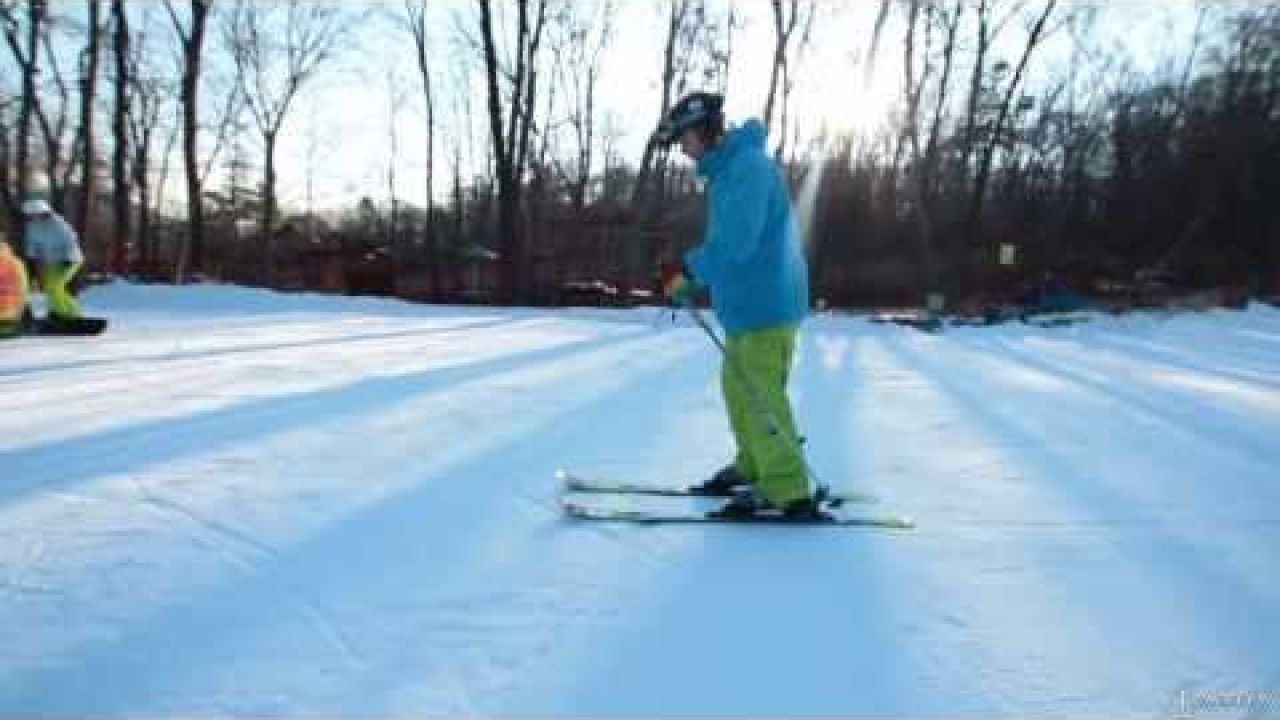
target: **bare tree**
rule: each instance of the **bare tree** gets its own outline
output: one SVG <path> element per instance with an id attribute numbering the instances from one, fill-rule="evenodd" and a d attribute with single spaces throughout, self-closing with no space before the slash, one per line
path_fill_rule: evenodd
<path id="1" fill-rule="evenodd" d="M 998 7 L 999 0 L 979 0 L 975 10 L 976 16 L 975 59 L 971 70 L 964 129 L 962 136 L 960 166 L 967 172 L 970 160 L 978 142 L 977 132 L 983 92 L 983 81 L 988 70 L 987 59 L 993 45 L 1010 20 L 1020 13 L 1027 0 L 1014 0 L 1002 16 L 994 17 Z"/>
<path id="2" fill-rule="evenodd" d="M 498 82 L 499 70 L 490 0 L 479 0 L 480 6 L 486 70 L 491 139 L 499 190 L 499 214 L 498 229 L 502 247 L 503 295 L 506 302 L 515 303 L 518 294 L 517 279 L 520 245 L 517 235 L 518 184 L 513 177 L 514 160 L 510 155 L 503 131 L 504 124 L 502 98 Z M 520 7 L 522 40 L 526 30 L 526 2 L 521 0 Z M 510 111 L 513 117 L 518 112 L 513 102 Z"/>
<path id="3" fill-rule="evenodd" d="M 0 97 L 0 210 L 6 213 L 10 212 L 16 203 L 13 194 L 13 167 L 11 129 L 11 113 L 17 102 L 14 98 L 6 97 Z"/>
<path id="4" fill-rule="evenodd" d="M 905 67 L 911 94 L 906 112 L 906 126 L 910 140 L 914 180 L 915 217 L 925 274 L 935 291 L 940 280 L 936 241 L 934 243 L 934 217 L 933 198 L 938 169 L 937 154 L 955 54 L 956 32 L 960 26 L 961 0 L 950 6 L 935 0 L 925 7 L 925 23 L 928 27 L 925 37 L 924 68 L 913 88 L 914 56 L 914 28 L 909 30 Z M 932 34 L 934 23 L 940 23 L 943 34 L 942 59 L 942 73 L 933 92 L 933 109 L 923 150 L 920 141 L 922 121 L 920 117 L 920 103 L 923 99 L 924 89 L 933 73 Z M 914 3 L 911 24 L 918 17 L 919 3 Z"/>
<path id="5" fill-rule="evenodd" d="M 205 104 L 217 98 L 218 102 L 209 121 L 200 123 L 204 131 L 212 130 L 212 136 L 203 154 L 203 165 L 200 171 L 201 186 L 205 187 L 224 150 L 230 145 L 233 137 L 244 132 L 243 111 L 246 104 L 239 68 L 233 64 L 232 68 L 221 68 L 223 72 L 205 73 Z"/>
<path id="6" fill-rule="evenodd" d="M 984 201 L 994 153 L 1000 140 L 1013 98 L 1020 88 L 1022 79 L 1030 59 L 1043 37 L 1047 22 L 1056 5 L 1057 0 L 1047 0 L 1042 11 L 1032 26 L 1025 46 L 1013 75 L 1006 90 L 992 129 L 985 145 L 972 191 L 963 234 L 965 248 L 972 248 L 975 239 Z"/>
<path id="7" fill-rule="evenodd" d="M 876 60 L 883 31 L 888 19 L 890 10 L 894 0 L 882 0 L 873 29 L 869 48 L 867 54 L 863 82 L 864 87 L 869 87 L 874 76 Z"/>
<path id="8" fill-rule="evenodd" d="M 342 10 L 333 5 L 292 0 L 286 3 L 269 5 L 240 0 L 235 7 L 226 30 L 247 106 L 264 143 L 263 204 L 259 230 L 263 241 L 263 269 L 268 282 L 273 282 L 275 273 L 274 239 L 277 210 L 276 177 L 276 152 L 279 135 L 292 104 L 302 86 L 313 77 L 319 67 L 333 56 L 344 29 Z"/>
<path id="9" fill-rule="evenodd" d="M 24 28 L 18 17 L 17 8 L 4 5 L 4 14 L 0 16 L 6 41 L 22 74 L 22 91 L 17 124 L 16 173 L 13 192 L 9 197 L 9 211 L 17 226 L 21 226 L 18 207 L 30 188 L 30 144 L 31 126 L 38 101 L 36 80 L 39 69 L 39 43 L 47 11 L 46 3 L 42 0 L 30 0 L 27 4 L 26 24 Z M 25 38 L 21 32 L 25 29 Z"/>
<path id="10" fill-rule="evenodd" d="M 111 258 L 111 269 L 118 274 L 123 274 L 127 267 L 131 227 L 131 197 L 132 185 L 129 178 L 129 165 L 130 141 L 128 123 L 131 94 L 129 23 L 123 0 L 111 0 L 111 11 L 112 46 L 114 63 L 114 104 L 112 120 L 112 129 L 114 142 L 112 165 L 113 191 L 113 228 Z"/>
<path id="11" fill-rule="evenodd" d="M 912 154 L 914 213 L 917 226 L 925 276 L 932 290 L 938 290 L 941 279 L 935 231 L 936 220 L 934 204 L 935 188 L 938 178 L 938 151 L 954 62 L 956 39 L 962 7 L 961 0 L 949 6 L 938 0 L 934 0 L 925 7 L 926 38 L 923 70 L 918 81 L 913 83 L 915 31 L 910 28 L 907 43 L 906 72 L 911 94 L 907 110 L 906 123 Z M 937 23 L 943 32 L 942 69 L 934 90 L 934 106 L 928 124 L 927 136 L 922 149 L 920 105 L 934 68 L 931 48 L 932 32 Z M 913 27 L 920 8 L 918 2 L 914 5 L 911 19 Z"/>
<path id="12" fill-rule="evenodd" d="M 397 187 L 396 167 L 399 159 L 399 120 L 405 101 L 405 95 L 400 78 L 393 67 L 387 69 L 388 123 L 389 154 L 387 159 L 386 174 L 389 209 L 389 221 L 387 225 L 387 242 L 392 251 L 393 258 L 399 258 L 398 251 L 400 243 L 400 208 Z"/>
<path id="13" fill-rule="evenodd" d="M 943 65 L 935 94 L 934 105 L 928 138 L 923 158 L 923 170 L 921 174 L 921 200 L 925 208 L 929 206 L 938 169 L 938 153 L 954 62 L 957 34 L 963 9 L 963 0 L 955 0 L 954 4 L 949 7 L 940 2 L 936 11 L 944 30 Z"/>
<path id="14" fill-rule="evenodd" d="M 912 183 L 916 205 L 915 217 L 918 225 L 917 241 L 921 260 L 930 288 L 935 290 L 939 277 L 938 253 L 933 241 L 933 234 L 924 191 L 927 180 L 921 176 L 924 170 L 920 149 L 920 105 L 931 73 L 932 3 L 928 0 L 910 0 L 903 55 L 905 107 L 903 125 L 890 175 L 890 183 L 896 194 L 897 176 L 900 159 L 908 145 L 912 148 L 914 170 L 917 174 L 916 182 Z M 918 26 L 925 29 L 924 67 L 920 70 L 918 79 L 916 71 Z"/>
<path id="15" fill-rule="evenodd" d="M 406 25 L 413 39 L 419 73 L 421 78 L 426 124 L 426 153 L 424 170 L 426 184 L 425 199 L 424 239 L 426 245 L 429 271 L 433 292 L 439 293 L 443 285 L 440 251 L 434 217 L 434 183 L 435 107 L 432 80 L 432 69 L 429 55 L 427 4 L 426 0 L 405 0 Z"/>
<path id="16" fill-rule="evenodd" d="M 453 125 L 461 135 L 451 143 L 452 202 L 454 209 L 450 235 L 454 242 L 454 247 L 460 247 L 471 226 L 471 215 L 468 196 L 463 187 L 464 151 L 468 168 L 476 168 L 475 156 L 473 98 L 468 88 L 470 72 L 467 66 L 470 53 L 455 53 L 455 61 L 450 68 L 450 80 L 449 107 Z M 448 283 L 450 279 L 441 272 L 441 285 L 437 286 L 443 294 L 457 289 L 455 285 Z"/>
<path id="17" fill-rule="evenodd" d="M 536 8 L 530 8 L 530 0 L 517 0 L 517 25 L 513 56 L 514 68 L 504 72 L 498 58 L 494 17 L 490 0 L 478 0 L 481 12 L 481 30 L 486 70 L 491 138 L 498 184 L 499 208 L 498 228 L 501 246 L 502 300 L 513 304 L 525 298 L 526 257 L 520 226 L 522 181 L 527 161 L 534 111 L 537 105 L 537 59 L 546 20 L 547 0 L 536 0 Z M 504 97 L 499 84 L 499 76 L 511 77 L 504 118 Z"/>
<path id="18" fill-rule="evenodd" d="M 661 91 L 658 118 L 654 123 L 655 128 L 673 105 L 679 68 L 689 59 L 681 53 L 681 38 L 687 36 L 683 31 L 692 13 L 694 0 L 666 0 L 667 28 L 661 75 Z M 650 177 L 654 170 L 655 163 L 660 164 L 664 157 L 658 157 L 661 150 L 657 145 L 650 143 L 645 146 L 638 174 L 632 204 L 639 207 L 654 204 L 649 202 L 648 192 Z"/>
<path id="19" fill-rule="evenodd" d="M 183 137 L 183 153 L 186 178 L 188 220 L 188 233 L 178 263 L 177 279 L 181 282 L 186 267 L 202 268 L 204 259 L 204 231 L 202 185 L 198 151 L 199 115 L 199 85 L 202 57 L 208 20 L 213 0 L 190 0 L 190 21 L 187 25 L 180 19 L 172 0 L 166 0 L 165 4 L 182 47 L 181 97 Z"/>
<path id="20" fill-rule="evenodd" d="M 586 203 L 588 186 L 591 181 L 597 128 L 596 95 L 600 66 L 604 52 L 611 38 L 614 8 L 613 2 L 607 1 L 597 6 L 590 6 L 590 12 L 597 13 L 595 17 L 572 16 L 563 47 L 559 48 L 557 55 L 562 61 L 566 83 L 569 89 L 569 123 L 573 131 L 576 153 L 571 183 L 571 197 L 576 208 L 581 211 Z"/>
<path id="21" fill-rule="evenodd" d="M 723 49 L 713 48 L 716 61 L 721 65 L 716 70 L 720 78 L 719 92 L 727 95 L 729 91 L 728 85 L 734 52 L 734 42 L 735 32 L 745 23 L 740 14 L 740 7 L 730 3 L 727 14 L 723 42 Z"/>
<path id="22" fill-rule="evenodd" d="M 88 0 L 88 17 L 87 42 L 81 57 L 80 88 L 80 121 L 76 143 L 80 161 L 80 202 L 73 223 L 78 234 L 84 238 L 88 232 L 95 199 L 95 162 L 94 101 L 96 96 L 102 29 L 102 0 Z"/>
<path id="23" fill-rule="evenodd" d="M 153 37 L 150 33 L 149 16 L 143 16 L 143 26 L 136 28 L 130 41 L 127 75 L 129 81 L 128 94 L 128 144 L 132 151 L 130 177 L 137 192 L 137 256 L 145 265 L 155 261 L 155 244 L 152 235 L 153 200 L 158 203 L 159 193 L 153 198 L 151 172 L 155 133 L 169 106 L 167 100 L 175 95 L 169 73 L 156 70 L 150 63 L 156 53 L 150 45 Z M 171 148 L 182 125 L 180 114 L 182 110 L 180 103 L 174 110 L 174 126 L 164 152 L 162 164 L 166 169 Z M 156 185 L 163 188 L 163 180 Z"/>
<path id="24" fill-rule="evenodd" d="M 763 112 L 763 119 L 767 127 L 778 131 L 779 142 L 776 148 L 776 156 L 781 157 L 786 143 L 787 131 L 787 106 L 793 83 L 790 76 L 792 43 L 797 29 L 801 29 L 800 46 L 805 43 L 816 9 L 813 0 L 802 5 L 801 0 L 771 0 L 775 44 L 768 93 Z M 774 115 L 780 96 L 782 108 L 780 121 L 775 128 Z"/>
<path id="25" fill-rule="evenodd" d="M 53 37 L 55 22 L 51 15 L 41 30 L 41 43 L 45 56 L 48 69 L 47 75 L 51 80 L 56 93 L 52 101 L 47 93 L 37 96 L 34 106 L 44 144 L 45 177 L 51 204 L 60 211 L 65 212 L 66 189 L 71 182 L 75 164 L 64 157 L 64 142 L 69 121 L 72 104 L 71 92 L 61 68 Z"/>
<path id="26" fill-rule="evenodd" d="M 917 54 L 915 49 L 921 8 L 921 0 L 910 0 L 903 44 L 903 55 L 902 114 L 893 143 L 891 160 L 884 185 L 886 200 L 885 204 L 891 213 L 897 213 L 899 176 L 912 133 L 918 132 L 918 119 L 919 101 L 927 74 L 917 82 L 915 70 Z"/>

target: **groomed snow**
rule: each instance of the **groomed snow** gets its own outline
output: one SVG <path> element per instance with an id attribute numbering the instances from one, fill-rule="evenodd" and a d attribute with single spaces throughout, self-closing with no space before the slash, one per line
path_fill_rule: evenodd
<path id="1" fill-rule="evenodd" d="M 1280 709 L 1280 311 L 1270 307 L 1176 315 L 1101 316 L 1075 327 L 956 328 L 935 336 L 846 316 L 813 317 L 805 326 L 792 384 L 813 465 L 826 483 L 880 494 L 879 510 L 913 516 L 917 530 L 590 524 L 562 518 L 555 469 L 641 481 L 696 481 L 726 460 L 731 447 L 719 400 L 717 352 L 698 328 L 652 309 L 586 311 L 460 308 L 208 286 L 168 287 L 117 284 L 90 289 L 83 302 L 113 324 L 101 338 L 24 338 L 0 343 L 0 715 L 505 715 L 802 714 L 1170 716 L 1215 693 L 1238 692 Z"/>

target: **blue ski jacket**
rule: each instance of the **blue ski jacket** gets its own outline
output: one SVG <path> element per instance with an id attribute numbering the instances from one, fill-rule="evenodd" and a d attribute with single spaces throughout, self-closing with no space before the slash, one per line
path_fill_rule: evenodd
<path id="1" fill-rule="evenodd" d="M 84 256 L 74 230 L 62 217 L 52 214 L 46 217 L 28 220 L 25 231 L 27 255 L 30 259 L 46 263 L 83 263 Z"/>
<path id="2" fill-rule="evenodd" d="M 721 143 L 704 154 L 697 163 L 698 174 L 708 180 L 707 226 L 703 242 L 686 254 L 685 263 L 696 281 L 709 288 L 714 312 L 727 335 L 735 336 L 755 330 L 799 324 L 807 314 L 809 299 L 808 269 L 792 210 L 787 184 L 775 163 L 765 152 L 766 131 L 760 120 L 753 119 L 729 131 Z"/>

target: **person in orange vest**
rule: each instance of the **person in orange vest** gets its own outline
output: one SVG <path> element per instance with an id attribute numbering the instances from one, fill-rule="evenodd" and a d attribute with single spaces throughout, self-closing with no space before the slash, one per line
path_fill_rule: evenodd
<path id="1" fill-rule="evenodd" d="M 14 337 L 21 334 L 30 316 L 28 301 L 29 286 L 25 265 L 13 251 L 3 233 L 0 233 L 0 338 Z"/>

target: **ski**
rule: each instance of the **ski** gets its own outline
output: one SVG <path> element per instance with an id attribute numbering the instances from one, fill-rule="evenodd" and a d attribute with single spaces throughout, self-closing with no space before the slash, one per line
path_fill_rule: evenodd
<path id="1" fill-rule="evenodd" d="M 99 317 L 87 317 L 59 318 L 49 317 L 36 322 L 34 330 L 37 335 L 68 336 L 89 336 L 101 334 L 107 328 L 107 319 Z"/>
<path id="2" fill-rule="evenodd" d="M 724 497 L 701 492 L 696 487 L 635 483 L 605 479 L 583 477 L 561 470 L 556 473 L 566 492 L 613 494 L 631 494 L 670 497 Z M 828 501 L 836 505 L 847 502 L 852 503 L 874 503 L 880 500 L 875 494 L 860 492 L 838 492 L 828 491 L 825 496 Z"/>
<path id="3" fill-rule="evenodd" d="M 624 522 L 644 524 L 693 524 L 697 523 L 750 525 L 759 524 L 805 526 L 854 526 L 893 529 L 910 529 L 916 527 L 909 518 L 892 515 L 854 515 L 829 511 L 825 519 L 795 519 L 777 515 L 766 515 L 748 518 L 733 518 L 717 517 L 705 512 L 681 510 L 663 511 L 630 509 L 581 503 L 563 499 L 562 506 L 566 515 L 572 518 L 591 521 Z"/>

